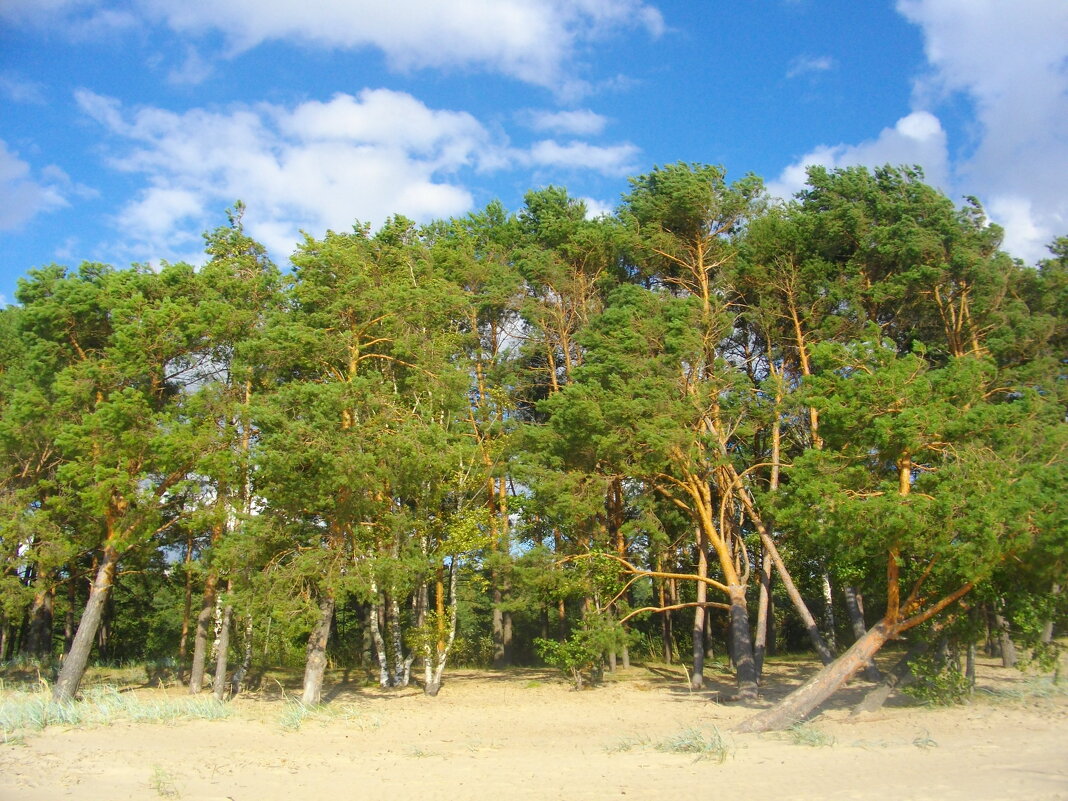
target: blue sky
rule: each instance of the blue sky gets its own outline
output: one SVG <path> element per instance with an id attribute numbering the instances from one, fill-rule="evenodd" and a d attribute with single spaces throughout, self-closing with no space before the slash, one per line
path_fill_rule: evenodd
<path id="1" fill-rule="evenodd" d="M 239 198 L 247 204 L 246 227 L 284 265 L 303 229 L 314 236 L 401 213 L 421 221 L 477 210 L 496 197 L 515 210 L 527 189 L 561 184 L 595 210 L 614 208 L 632 176 L 680 160 L 724 165 L 733 178 L 754 171 L 781 197 L 802 187 L 805 164 L 921 164 L 928 178 L 956 199 L 975 194 L 1006 231 L 1006 249 L 1031 264 L 1046 255 L 1045 244 L 1068 231 L 1068 6 L 1067 0 L 664 0 L 153 0 L 1 0 L 0 25 L 0 297 L 10 303 L 18 276 L 44 263 L 202 261 L 202 232 L 224 222 L 226 208 Z"/>

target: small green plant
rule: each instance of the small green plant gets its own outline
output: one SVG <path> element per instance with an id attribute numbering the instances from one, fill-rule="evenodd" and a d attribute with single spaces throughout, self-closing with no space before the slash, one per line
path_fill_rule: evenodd
<path id="1" fill-rule="evenodd" d="M 911 663 L 911 670 L 915 678 L 914 682 L 903 688 L 904 693 L 924 704 L 949 706 L 963 703 L 972 695 L 972 686 L 955 661 L 945 659 L 943 655 L 936 652 L 918 658 Z"/>
<path id="2" fill-rule="evenodd" d="M 615 621 L 596 615 L 589 615 L 584 619 L 581 627 L 575 631 L 563 642 L 539 638 L 534 641 L 536 653 L 548 664 L 561 670 L 570 677 L 576 690 L 581 690 L 587 677 L 590 683 L 597 683 L 602 679 L 604 664 L 604 654 L 610 650 L 617 650 L 626 642 L 627 634 Z"/>
<path id="3" fill-rule="evenodd" d="M 835 737 L 809 724 L 797 723 L 790 727 L 786 733 L 793 744 L 811 747 L 829 747 L 835 745 L 837 741 Z"/>
<path id="4" fill-rule="evenodd" d="M 647 736 L 636 736 L 623 738 L 613 745 L 604 748 L 606 753 L 623 753 L 646 747 L 651 743 Z"/>
<path id="5" fill-rule="evenodd" d="M 149 783 L 151 788 L 155 790 L 160 797 L 170 799 L 179 799 L 181 795 L 175 783 L 175 779 L 170 773 L 160 766 L 155 765 Z"/>
<path id="6" fill-rule="evenodd" d="M 695 761 L 711 759 L 719 763 L 723 763 L 732 750 L 719 731 L 715 727 L 707 734 L 693 727 L 686 729 L 674 736 L 658 742 L 655 746 L 656 751 L 668 753 L 695 754 Z"/>

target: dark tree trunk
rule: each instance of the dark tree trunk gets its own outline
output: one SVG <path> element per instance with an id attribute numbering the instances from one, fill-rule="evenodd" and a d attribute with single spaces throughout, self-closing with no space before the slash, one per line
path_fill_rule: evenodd
<path id="1" fill-rule="evenodd" d="M 213 695 L 215 699 L 220 701 L 224 700 L 228 686 L 226 679 L 228 663 L 230 637 L 233 607 L 228 603 L 223 610 L 217 646 L 216 662 L 213 686 Z"/>
<path id="2" fill-rule="evenodd" d="M 744 701 L 756 699 L 758 692 L 758 682 L 744 588 L 739 585 L 730 585 L 729 592 L 731 606 L 730 610 L 731 632 L 731 655 L 736 668 L 736 677 L 738 688 L 737 698 Z"/>
<path id="3" fill-rule="evenodd" d="M 843 589 L 846 607 L 854 637 L 854 641 L 858 640 L 866 634 L 867 628 L 864 618 L 863 601 L 861 593 L 854 586 L 846 585 Z M 864 669 L 865 678 L 876 683 L 882 680 L 881 674 L 874 662 L 870 662 Z"/>
<path id="4" fill-rule="evenodd" d="M 740 732 L 759 732 L 784 729 L 800 721 L 841 687 L 867 663 L 892 636 L 891 627 L 884 621 L 880 621 L 839 658 L 819 671 L 775 706 L 759 713 L 743 722 L 736 730 Z"/>
<path id="5" fill-rule="evenodd" d="M 999 648 L 1003 667 L 1010 668 L 1015 667 L 1017 660 L 1016 648 L 1010 635 L 1009 624 L 1007 620 L 1000 614 L 995 614 L 994 618 L 996 626 Z"/>
<path id="6" fill-rule="evenodd" d="M 36 592 L 30 610 L 26 636 L 24 642 L 24 653 L 36 659 L 49 659 L 52 655 L 52 645 L 55 591 L 53 586 Z"/>
<path id="7" fill-rule="evenodd" d="M 64 658 L 62 667 L 53 690 L 53 700 L 60 703 L 71 701 L 76 694 L 87 665 L 90 653 L 100 625 L 107 600 L 113 585 L 119 554 L 113 546 L 106 545 L 95 575 L 88 599 L 70 649 Z"/>
<path id="8" fill-rule="evenodd" d="M 823 593 L 824 607 L 824 628 L 825 640 L 829 649 L 832 653 L 837 650 L 836 635 L 836 623 L 834 611 L 833 589 L 829 572 L 824 571 L 821 576 L 821 584 Z"/>
<path id="9" fill-rule="evenodd" d="M 306 665 L 304 675 L 302 703 L 307 706 L 320 704 L 323 679 L 327 663 L 326 653 L 335 607 L 335 597 L 328 593 L 321 600 L 319 609 L 320 616 L 308 639 Z"/>
<path id="10" fill-rule="evenodd" d="M 211 626 L 217 594 L 218 575 L 212 571 L 206 579 L 204 593 L 195 631 L 193 660 L 190 673 L 189 688 L 191 694 L 198 694 L 202 689 L 207 658 L 208 640 L 208 633 Z"/>

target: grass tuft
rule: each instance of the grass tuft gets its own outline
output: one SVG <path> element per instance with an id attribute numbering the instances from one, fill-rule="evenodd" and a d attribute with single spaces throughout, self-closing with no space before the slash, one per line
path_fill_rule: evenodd
<path id="1" fill-rule="evenodd" d="M 358 724 L 363 730 L 372 730 L 377 728 L 381 725 L 380 721 L 374 718 L 366 718 L 358 707 L 350 704 L 330 705 L 306 705 L 298 700 L 288 700 L 283 708 L 279 721 L 282 728 L 288 731 L 299 731 L 305 722 L 318 722 L 324 724 L 333 721 L 344 721 Z"/>
<path id="2" fill-rule="evenodd" d="M 837 741 L 835 737 L 809 724 L 799 723 L 788 728 L 786 733 L 793 744 L 811 747 L 830 747 L 835 745 Z"/>
<path id="3" fill-rule="evenodd" d="M 695 754 L 695 761 L 712 759 L 722 764 L 732 752 L 730 745 L 726 742 L 719 730 L 714 727 L 707 735 L 700 730 L 690 727 L 673 736 L 659 742 L 654 746 L 657 751 L 668 753 Z"/>

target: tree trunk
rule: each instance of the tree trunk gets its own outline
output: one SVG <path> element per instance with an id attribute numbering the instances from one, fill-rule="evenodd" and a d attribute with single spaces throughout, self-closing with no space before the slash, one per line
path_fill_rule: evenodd
<path id="1" fill-rule="evenodd" d="M 1040 638 L 1041 643 L 1045 645 L 1051 644 L 1053 640 L 1054 630 L 1054 620 L 1051 618 L 1045 621 L 1041 631 Z M 1055 598 L 1061 594 L 1061 587 L 1059 583 L 1054 583 L 1051 589 L 1051 595 Z"/>
<path id="2" fill-rule="evenodd" d="M 705 645 L 704 641 L 707 610 L 702 605 L 694 608 L 694 621 L 692 631 L 692 646 L 693 668 L 691 678 L 691 690 L 702 690 L 704 683 L 704 675 Z M 698 536 L 698 553 L 697 574 L 699 578 L 708 578 L 708 562 L 704 538 L 699 531 Z M 707 585 L 702 581 L 698 581 L 696 587 L 696 601 L 701 604 L 707 601 Z"/>
<path id="3" fill-rule="evenodd" d="M 306 665 L 304 674 L 302 702 L 306 707 L 320 704 L 323 679 L 327 663 L 326 651 L 335 609 L 335 599 L 332 593 L 325 593 L 320 602 L 320 616 L 308 639 Z"/>
<path id="4" fill-rule="evenodd" d="M 867 628 L 864 618 L 863 603 L 863 597 L 855 587 L 846 584 L 843 588 L 847 612 L 850 620 L 855 642 L 866 634 Z M 882 680 L 881 674 L 874 662 L 870 662 L 864 669 L 865 678 L 876 683 Z"/>
<path id="5" fill-rule="evenodd" d="M 188 638 L 191 620 L 192 598 L 192 588 L 193 578 L 191 569 L 193 545 L 193 538 L 191 534 L 187 540 L 186 552 L 184 561 L 185 573 L 182 623 L 178 651 L 178 678 L 179 682 L 183 681 L 188 655 Z"/>
<path id="6" fill-rule="evenodd" d="M 372 581 L 372 600 L 369 611 L 369 626 L 374 644 L 379 665 L 379 683 L 381 687 L 390 687 L 390 675 L 387 650 L 384 637 L 382 633 L 381 624 L 383 616 L 379 605 L 380 599 L 377 587 Z"/>
<path id="7" fill-rule="evenodd" d="M 841 687 L 866 664 L 894 633 L 891 627 L 884 621 L 880 621 L 839 658 L 819 671 L 775 706 L 745 720 L 736 730 L 740 732 L 759 732 L 784 729 L 800 721 Z"/>
<path id="8" fill-rule="evenodd" d="M 754 645 L 754 659 L 758 682 L 762 675 L 764 661 L 767 651 L 769 608 L 771 595 L 772 567 L 772 558 L 765 548 L 761 562 L 759 596 L 755 638 Z"/>
<path id="9" fill-rule="evenodd" d="M 829 573 L 826 571 L 822 571 L 821 580 L 824 604 L 824 630 L 826 643 L 832 652 L 837 650 L 836 637 L 836 622 L 834 613 L 833 590 Z"/>
<path id="10" fill-rule="evenodd" d="M 730 585 L 729 594 L 731 605 L 730 613 L 731 629 L 731 651 L 736 670 L 738 690 L 737 698 L 744 701 L 756 699 L 758 692 L 758 682 L 744 588 L 739 585 Z"/>
<path id="11" fill-rule="evenodd" d="M 112 545 L 108 544 L 104 546 L 103 557 L 96 572 L 89 596 L 70 649 L 64 659 L 62 667 L 53 690 L 53 700 L 59 703 L 71 701 L 76 694 L 87 665 L 92 646 L 102 619 L 104 608 L 112 587 L 119 556 L 118 552 Z"/>
<path id="12" fill-rule="evenodd" d="M 995 614 L 994 618 L 996 624 L 999 646 L 1003 667 L 1010 668 L 1015 667 L 1017 660 L 1016 648 L 1012 639 L 1011 639 L 1008 621 L 1000 614 Z"/>
<path id="13" fill-rule="evenodd" d="M 253 620 L 251 614 L 246 617 L 246 619 L 243 642 L 243 657 L 238 669 L 234 674 L 232 678 L 230 687 L 231 697 L 239 695 L 242 691 L 245 678 L 247 675 L 251 665 L 253 649 Z"/>
<path id="14" fill-rule="evenodd" d="M 911 671 L 911 663 L 929 649 L 929 644 L 922 640 L 916 642 L 908 651 L 890 670 L 882 679 L 877 686 L 870 690 L 864 697 L 853 709 L 851 714 L 856 715 L 873 712 L 881 708 L 889 697 L 895 690 L 905 687 L 914 681 L 914 676 Z"/>
<path id="15" fill-rule="evenodd" d="M 194 641 L 194 651 L 189 683 L 189 688 L 191 695 L 201 693 L 207 658 L 208 640 L 208 633 L 215 607 L 217 592 L 218 575 L 213 570 L 207 577 L 200 611 L 198 615 Z"/>
<path id="16" fill-rule="evenodd" d="M 26 635 L 23 648 L 26 654 L 36 659 L 49 659 L 52 654 L 52 641 L 55 590 L 53 586 L 35 592 L 31 607 Z"/>
<path id="17" fill-rule="evenodd" d="M 213 685 L 213 695 L 216 700 L 221 701 L 225 699 L 227 686 L 226 677 L 228 666 L 229 645 L 231 629 L 233 607 L 228 603 L 223 610 L 220 629 L 217 642 L 216 664 Z"/>

